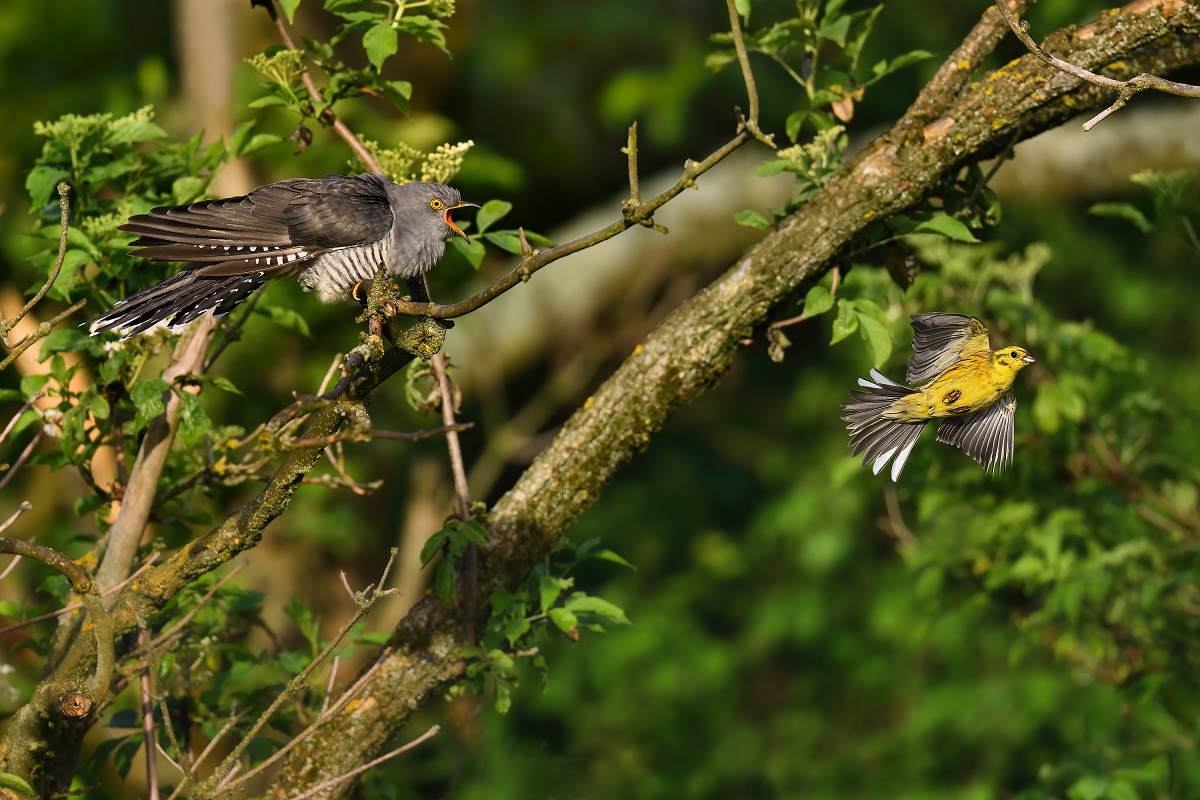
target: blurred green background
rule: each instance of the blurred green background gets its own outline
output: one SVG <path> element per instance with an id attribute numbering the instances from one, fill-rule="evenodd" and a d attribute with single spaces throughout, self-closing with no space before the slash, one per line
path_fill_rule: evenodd
<path id="1" fill-rule="evenodd" d="M 1155 195 L 1128 178 L 1135 169 L 1191 169 L 1187 151 L 1166 130 L 1196 130 L 1187 103 L 1141 97 L 1109 122 L 1136 157 L 1107 167 L 1101 149 L 1080 175 L 1023 173 L 1036 145 L 1084 152 L 1095 144 L 1074 125 L 1023 150 L 996 177 L 1004 218 L 979 248 L 923 246 L 916 256 L 929 273 L 903 295 L 869 261 L 851 271 L 847 289 L 888 301 L 899 344 L 884 372 L 898 378 L 907 354 L 906 313 L 935 309 L 984 315 L 1002 338 L 1027 344 L 1040 363 L 1018 382 L 1017 462 L 1010 472 L 992 478 L 927 432 L 895 489 L 849 459 L 838 405 L 870 360 L 858 337 L 831 349 L 828 316 L 788 329 L 793 345 L 782 364 L 772 363 L 759 336 L 719 387 L 679 413 L 576 526 L 573 539 L 599 538 L 638 567 L 588 566 L 578 584 L 621 605 L 635 624 L 603 636 L 547 640 L 548 683 L 529 675 L 506 717 L 475 697 L 428 704 L 419 722 L 444 724 L 441 737 L 369 776 L 362 796 L 409 798 L 1111 798 L 1200 796 L 1197 725 L 1195 573 L 1197 452 L 1197 248 L 1189 226 L 1196 183 L 1182 177 L 1176 202 L 1155 217 Z M 477 143 L 456 183 L 467 197 L 512 200 L 510 222 L 559 237 L 593 212 L 615 219 L 625 186 L 624 131 L 638 119 L 643 174 L 670 173 L 728 139 L 744 95 L 737 73 L 706 71 L 707 36 L 727 29 L 725 4 L 713 1 L 460 0 L 448 37 L 451 58 L 431 47 L 405 46 L 387 69 L 415 84 L 410 120 L 363 101 L 338 110 L 368 138 L 426 146 L 469 138 Z M 128 113 L 150 102 L 171 135 L 216 134 L 249 117 L 257 77 L 240 59 L 274 43 L 266 16 L 243 1 L 75 0 L 0 5 L 0 204 L 0 281 L 5 307 L 35 284 L 24 178 L 42 145 L 31 125 L 67 113 Z M 464 388 L 465 447 L 476 497 L 494 501 L 564 418 L 671 308 L 732 263 L 749 235 L 732 221 L 732 206 L 703 229 L 701 254 L 673 261 L 676 240 L 638 229 L 624 235 L 658 250 L 614 250 L 633 265 L 619 290 L 592 296 L 569 259 L 536 276 L 574 301 L 532 310 L 533 343 L 517 354 L 490 342 L 529 333 L 501 298 L 446 342 Z M 402 545 L 407 596 L 372 619 L 384 631 L 422 587 L 412 553 L 451 509 L 442 441 L 347 446 L 352 474 L 386 483 L 370 497 L 310 485 L 252 553 L 241 582 L 267 593 L 264 621 L 285 644 L 299 637 L 281 611 L 296 594 L 317 609 L 327 636 L 349 612 L 337 569 L 359 587 L 373 580 L 388 546 Z M 269 302 L 299 308 L 314 333 L 312 340 L 255 316 L 220 368 L 256 388 L 247 398 L 205 392 L 212 419 L 250 428 L 318 383 L 335 355 L 356 343 L 353 308 L 322 306 L 293 286 L 270 286 Z M 935 57 L 887 78 L 856 106 L 850 137 L 864 142 L 897 117 L 988 4 L 886 1 L 869 46 L 870 61 L 924 48 Z M 94 525 L 71 510 L 84 486 L 34 466 L 4 491 L 0 514 L 27 498 L 35 507 L 11 532 L 82 554 Z M 295 157 L 287 145 L 256 154 L 223 179 L 229 194 L 278 178 L 348 170 L 345 146 L 320 130 L 312 147 Z M 767 130 L 780 131 L 795 101 L 793 84 L 766 60 L 755 61 Z M 1091 19 L 1105 6 L 1081 0 L 1044 0 L 1029 17 L 1037 32 Z M 376 427 L 408 430 L 436 424 L 407 408 L 396 380 L 374 397 Z M 431 276 L 436 299 L 465 297 L 481 276 L 452 259 Z M 3 658 L 17 669 L 0 708 L 10 715 L 37 676 L 38 659 L 17 649 Z M 1158 223 L 1152 232 L 1088 213 L 1095 202 L 1132 202 Z M 46 571 L 24 565 L 0 586 L 0 598 L 14 602 L 36 590 Z M 250 496 L 249 485 L 218 493 L 203 511 L 215 520 Z M 1038 263 L 1032 296 L 991 275 Z M 302 4 L 295 29 L 318 34 L 332 23 L 312 2 Z M 228 72 L 228 98 L 206 106 L 207 67 Z M 740 190 L 754 198 L 761 151 L 738 164 Z M 756 3 L 754 25 L 788 14 L 791 3 Z M 295 121 L 267 111 L 258 128 L 287 135 Z M 511 262 L 495 254 L 481 266 L 482 279 L 498 276 Z M 1164 144 L 1136 159 L 1139 135 Z M 188 14 L 210 17 L 211 27 L 187 26 Z M 1020 55 L 1010 39 L 994 62 Z M 117 787 L 92 796 L 130 796 Z"/>

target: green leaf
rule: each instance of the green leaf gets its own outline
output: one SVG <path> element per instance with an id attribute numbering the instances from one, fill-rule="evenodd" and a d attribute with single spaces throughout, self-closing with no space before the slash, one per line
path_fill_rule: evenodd
<path id="1" fill-rule="evenodd" d="M 288 105 L 289 101 L 284 97 L 274 94 L 267 94 L 248 103 L 248 107 L 256 109 L 274 106 L 281 106 Z"/>
<path id="2" fill-rule="evenodd" d="M 211 427 L 211 420 L 201 406 L 199 397 L 191 392 L 180 390 L 177 394 L 180 400 L 179 413 L 179 436 L 181 441 L 186 448 L 190 448 L 198 444 L 202 437 Z"/>
<path id="3" fill-rule="evenodd" d="M 54 353 L 59 352 L 76 352 L 86 348 L 91 341 L 91 337 L 78 328 L 74 327 L 54 329 L 41 343 L 38 360 L 42 363 Z"/>
<path id="4" fill-rule="evenodd" d="M 412 91 L 412 84 L 406 81 L 386 81 L 382 83 L 380 88 L 385 96 L 390 101 L 400 110 L 407 115 L 412 111 L 409 102 Z"/>
<path id="5" fill-rule="evenodd" d="M 49 203 L 51 196 L 55 193 L 57 184 L 68 177 L 68 173 L 64 170 L 39 164 L 33 168 L 27 176 L 25 186 L 31 200 L 32 210 L 36 212 Z"/>
<path id="6" fill-rule="evenodd" d="M 859 314 L 858 318 L 859 324 L 859 331 L 871 352 L 874 366 L 879 369 L 891 354 L 893 344 L 889 326 L 866 314 Z"/>
<path id="7" fill-rule="evenodd" d="M 176 203 L 181 205 L 192 202 L 203 193 L 208 183 L 208 179 L 198 176 L 184 176 L 175 180 L 172 185 L 172 193 Z"/>
<path id="8" fill-rule="evenodd" d="M 397 52 L 398 46 L 398 35 L 396 30 L 389 21 L 375 24 L 364 34 L 363 45 L 369 60 L 377 71 L 381 69 L 382 65 L 387 58 Z"/>
<path id="9" fill-rule="evenodd" d="M 1131 223 L 1143 233 L 1151 233 L 1154 229 L 1154 223 L 1150 221 L 1142 211 L 1129 203 L 1098 203 L 1092 205 L 1088 210 L 1092 215 L 1121 219 Z"/>
<path id="10" fill-rule="evenodd" d="M 823 314 L 831 309 L 834 304 L 834 298 L 827 287 L 820 285 L 815 285 L 807 292 L 802 311 L 803 316 L 811 318 Z"/>
<path id="11" fill-rule="evenodd" d="M 164 394 L 170 390 L 170 386 L 165 381 L 155 378 L 140 381 L 131 389 L 130 396 L 140 416 L 147 420 L 152 420 L 163 414 L 165 409 L 164 400 Z"/>
<path id="12" fill-rule="evenodd" d="M 572 595 L 565 603 L 563 607 L 577 615 L 590 614 L 602 620 L 615 624 L 631 625 L 631 623 L 623 609 L 602 598 L 579 592 Z"/>
<path id="13" fill-rule="evenodd" d="M 295 12 L 299 5 L 301 0 L 279 0 L 279 4 L 289 24 L 293 23 Z"/>
<path id="14" fill-rule="evenodd" d="M 940 214 L 920 223 L 913 229 L 913 233 L 930 233 L 944 236 L 954 241 L 969 243 L 976 243 L 980 241 L 975 237 L 967 226 L 959 220 L 944 214 Z"/>
<path id="15" fill-rule="evenodd" d="M 474 240 L 469 243 L 461 238 L 457 237 L 449 241 L 450 245 L 460 254 L 466 259 L 472 268 L 478 269 L 485 255 L 486 251 L 484 245 L 478 240 Z"/>
<path id="16" fill-rule="evenodd" d="M 31 786 L 20 777 L 14 774 L 6 772 L 0 772 L 0 788 L 4 788 L 18 793 L 32 797 L 36 797 L 37 795 Z"/>
<path id="17" fill-rule="evenodd" d="M 248 155 L 278 144 L 283 141 L 282 137 L 271 133 L 257 133 L 245 145 L 238 155 Z"/>
<path id="18" fill-rule="evenodd" d="M 587 558 L 612 562 L 629 568 L 636 571 L 637 567 L 632 563 L 610 549 L 603 548 L 589 552 Z"/>
<path id="19" fill-rule="evenodd" d="M 735 0 L 735 8 L 737 12 L 743 19 L 743 24 L 748 25 L 750 17 L 750 0 Z"/>
<path id="20" fill-rule="evenodd" d="M 872 71 L 875 80 L 911 65 L 915 64 L 932 57 L 932 53 L 922 50 L 915 50 L 903 54 L 890 61 L 882 60 L 873 65 Z"/>
<path id="21" fill-rule="evenodd" d="M 170 138 L 163 129 L 153 122 L 132 115 L 115 121 L 105 138 L 106 145 L 129 144 L 147 141 Z"/>
<path id="22" fill-rule="evenodd" d="M 545 574 L 540 574 L 538 582 L 540 608 L 544 611 L 549 611 L 555 604 L 560 594 L 570 586 L 570 581 Z"/>
<path id="23" fill-rule="evenodd" d="M 526 619 L 522 617 L 508 620 L 504 626 L 503 632 L 510 646 L 514 646 L 519 638 L 527 633 L 531 628 L 530 622 Z"/>
<path id="24" fill-rule="evenodd" d="M 239 389 L 227 378 L 223 376 L 211 376 L 207 379 L 216 387 L 233 394 L 244 396 L 244 393 Z"/>
<path id="25" fill-rule="evenodd" d="M 521 254 L 521 248 L 520 241 L 517 235 L 509 231 L 497 231 L 483 234 L 484 239 L 495 246 L 509 253 L 516 255 Z"/>
<path id="26" fill-rule="evenodd" d="M 420 555 L 420 562 L 422 567 L 427 566 L 432 559 L 439 553 L 446 542 L 448 536 L 448 532 L 445 528 L 429 536 L 422 548 Z"/>
<path id="27" fill-rule="evenodd" d="M 287 329 L 295 331 L 308 338 L 312 338 L 309 326 L 305 318 L 293 309 L 276 306 L 266 306 L 259 304 L 255 308 L 253 313 L 265 316 L 273 323 Z"/>
<path id="28" fill-rule="evenodd" d="M 512 203 L 503 200 L 493 199 L 485 203 L 479 210 L 476 215 L 476 226 L 479 233 L 487 231 L 489 227 L 497 221 L 505 216 L 512 210 Z"/>
<path id="29" fill-rule="evenodd" d="M 448 605 L 453 604 L 455 591 L 456 569 L 454 562 L 449 559 L 444 559 L 437 567 L 435 578 L 436 592 L 441 600 Z"/>
<path id="30" fill-rule="evenodd" d="M 744 226 L 762 230 L 772 227 L 773 223 L 757 211 L 747 209 L 735 213 L 734 219 L 737 224 Z"/>
<path id="31" fill-rule="evenodd" d="M 857 330 L 859 318 L 852 304 L 843 299 L 837 301 L 838 312 L 833 324 L 832 338 L 830 344 L 836 344 L 846 338 Z"/>
<path id="32" fill-rule="evenodd" d="M 578 628 L 578 621 L 575 614 L 566 608 L 560 607 L 549 609 L 548 614 L 550 619 L 559 629 L 565 633 L 570 633 Z"/>

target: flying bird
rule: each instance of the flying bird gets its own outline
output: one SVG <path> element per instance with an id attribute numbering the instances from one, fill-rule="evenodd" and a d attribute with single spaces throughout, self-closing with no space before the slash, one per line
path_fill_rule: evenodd
<path id="1" fill-rule="evenodd" d="M 371 280 L 381 264 L 392 278 L 413 278 L 429 270 L 443 255 L 446 241 L 456 235 L 468 238 L 451 217 L 451 211 L 476 204 L 463 202 L 457 189 L 436 183 L 414 182 L 398 185 L 374 173 L 355 176 L 330 175 L 323 179 L 289 179 L 261 186 L 243 196 L 154 209 L 132 217 L 118 229 L 137 235 L 132 254 L 153 260 L 185 262 L 177 274 L 125 298 L 111 310 L 89 321 L 93 334 L 119 328 L 127 338 L 162 322 L 182 326 L 212 309 L 218 316 L 227 313 L 269 280 L 292 277 L 326 303 L 346 296 L 358 283 Z"/>
<path id="2" fill-rule="evenodd" d="M 989 471 L 1004 469 L 1013 459 L 1015 397 L 1012 387 L 1018 371 L 1036 360 L 1017 345 L 991 350 L 987 327 L 978 319 L 964 315 L 938 312 L 912 316 L 913 350 L 906 376 L 912 388 L 895 383 L 873 368 L 868 379 L 858 379 L 862 390 L 850 391 L 851 402 L 842 403 L 853 455 L 863 454 L 863 466 L 869 465 L 876 475 L 891 461 L 891 480 L 897 481 L 922 430 L 930 420 L 938 418 L 937 440 L 957 447 Z"/>

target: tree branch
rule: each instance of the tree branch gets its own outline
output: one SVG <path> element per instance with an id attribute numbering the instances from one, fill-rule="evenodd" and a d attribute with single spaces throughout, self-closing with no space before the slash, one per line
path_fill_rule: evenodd
<path id="1" fill-rule="evenodd" d="M 1026 27 L 1008 7 L 1004 0 L 995 0 L 996 6 L 1015 35 L 1033 54 L 1056 69 L 1097 86 L 1116 90 L 1119 96 L 1111 105 L 1083 124 L 1083 130 L 1088 131 L 1116 111 L 1122 108 L 1134 94 L 1149 89 L 1190 98 L 1200 98 L 1200 86 L 1170 81 L 1144 72 L 1126 80 L 1116 80 L 1077 66 L 1052 55 L 1038 45 L 1028 33 Z M 1167 14 L 1178 10 L 1184 4 L 1179 1 L 1174 9 L 1165 4 L 1160 13 Z"/>

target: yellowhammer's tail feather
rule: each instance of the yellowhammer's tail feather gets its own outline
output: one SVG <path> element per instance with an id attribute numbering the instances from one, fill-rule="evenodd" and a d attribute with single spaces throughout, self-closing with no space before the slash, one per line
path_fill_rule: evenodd
<path id="1" fill-rule="evenodd" d="M 860 378 L 858 382 L 867 391 L 851 391 L 852 402 L 843 404 L 845 415 L 841 418 L 847 422 L 851 437 L 850 443 L 854 456 L 862 453 L 864 466 L 870 464 L 874 474 L 879 474 L 888 463 L 892 462 L 891 479 L 897 481 L 926 422 L 904 422 L 885 418 L 883 414 L 894 402 L 913 391 L 892 381 L 873 368 L 870 380 Z"/>

